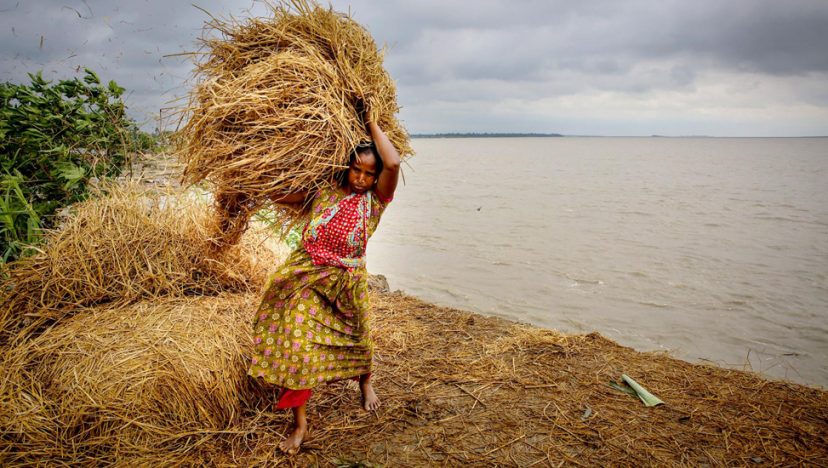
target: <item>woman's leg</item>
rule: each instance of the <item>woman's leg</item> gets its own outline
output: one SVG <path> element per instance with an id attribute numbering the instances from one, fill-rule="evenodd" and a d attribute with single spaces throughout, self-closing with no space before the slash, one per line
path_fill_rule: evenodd
<path id="1" fill-rule="evenodd" d="M 289 455 L 294 455 L 298 452 L 302 442 L 307 432 L 308 426 L 306 411 L 306 404 L 301 405 L 293 408 L 294 420 L 294 427 L 292 432 L 284 441 L 280 442 L 279 447 L 281 450 Z"/>
<path id="2" fill-rule="evenodd" d="M 380 407 L 380 401 L 374 390 L 371 381 L 371 373 L 360 375 L 359 383 L 362 394 L 362 400 L 363 408 L 367 411 L 374 411 Z"/>

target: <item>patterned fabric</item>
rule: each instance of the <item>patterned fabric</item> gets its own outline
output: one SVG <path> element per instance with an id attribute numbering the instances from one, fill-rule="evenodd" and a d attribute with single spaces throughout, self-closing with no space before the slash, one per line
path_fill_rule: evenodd
<path id="1" fill-rule="evenodd" d="M 327 265 L 340 266 L 352 269 L 365 266 L 365 259 L 364 255 L 367 243 L 367 214 L 371 206 L 372 197 L 370 191 L 362 194 L 350 194 L 333 205 L 323 209 L 321 204 L 315 207 L 318 211 L 312 213 L 312 218 L 305 228 L 303 235 L 303 244 L 316 265 Z M 337 201 L 337 193 L 323 195 L 328 197 L 329 202 Z"/>
<path id="2" fill-rule="evenodd" d="M 364 260 L 356 267 L 347 267 L 342 264 L 317 264 L 306 248 L 298 248 L 275 273 L 270 276 L 254 320 L 254 351 L 247 374 L 263 379 L 267 383 L 294 390 L 313 388 L 320 383 L 355 377 L 371 372 L 372 364 L 372 348 L 367 298 L 367 273 L 364 267 Z M 319 193 L 312 207 L 312 216 L 328 216 L 327 222 L 317 224 L 316 244 L 325 240 L 327 252 L 341 259 L 343 244 L 354 249 L 354 239 L 359 243 L 359 237 L 341 240 L 342 232 L 353 233 L 355 225 L 360 224 L 366 240 L 375 230 L 386 205 L 372 195 L 352 197 L 332 187 Z M 362 219 L 351 220 L 354 212 L 362 214 Z M 334 232 L 340 236 L 340 242 L 334 242 Z M 358 205 L 368 201 L 361 212 Z M 363 240 L 361 249 L 364 257 L 365 245 Z M 338 210 L 329 209 L 339 205 Z"/>

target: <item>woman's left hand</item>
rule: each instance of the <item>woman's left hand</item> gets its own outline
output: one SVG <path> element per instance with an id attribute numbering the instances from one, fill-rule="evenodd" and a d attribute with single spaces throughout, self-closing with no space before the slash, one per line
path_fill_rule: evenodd
<path id="1" fill-rule="evenodd" d="M 357 114 L 357 115 L 362 121 L 367 130 L 367 124 L 370 115 L 368 103 L 366 99 L 360 97 L 356 99 L 354 106 Z"/>

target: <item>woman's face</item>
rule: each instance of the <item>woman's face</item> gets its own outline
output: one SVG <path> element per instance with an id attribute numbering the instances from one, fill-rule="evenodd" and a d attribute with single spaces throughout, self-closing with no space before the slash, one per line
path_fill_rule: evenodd
<path id="1" fill-rule="evenodd" d="M 368 151 L 357 154 L 349 168 L 348 175 L 348 185 L 351 192 L 360 193 L 364 193 L 372 188 L 377 177 L 376 170 L 376 161 L 373 153 Z"/>

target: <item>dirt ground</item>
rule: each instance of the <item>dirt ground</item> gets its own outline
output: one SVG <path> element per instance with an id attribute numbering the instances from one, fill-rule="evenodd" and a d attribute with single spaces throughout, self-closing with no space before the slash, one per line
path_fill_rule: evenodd
<path id="1" fill-rule="evenodd" d="M 236 442 L 230 450 L 246 464 L 284 463 L 299 466 L 449 466 L 674 465 L 711 466 L 828 465 L 828 391 L 786 382 L 770 381 L 752 373 L 689 363 L 658 353 L 641 353 L 594 334 L 573 336 L 433 305 L 399 293 L 375 294 L 376 386 L 384 405 L 376 414 L 360 410 L 358 389 L 352 382 L 330 385 L 318 391 L 310 402 L 311 435 L 298 456 L 291 459 L 275 454 L 273 446 L 288 429 L 288 413 L 257 412 L 258 424 L 274 429 L 247 440 L 243 454 Z M 647 408 L 638 399 L 609 387 L 609 381 L 620 380 L 621 373 L 629 375 L 666 403 Z"/>

